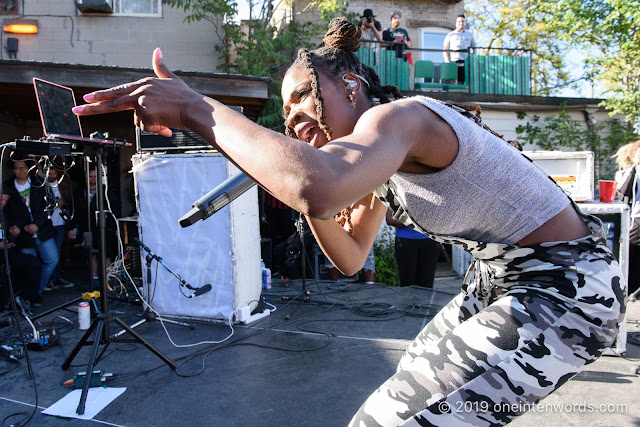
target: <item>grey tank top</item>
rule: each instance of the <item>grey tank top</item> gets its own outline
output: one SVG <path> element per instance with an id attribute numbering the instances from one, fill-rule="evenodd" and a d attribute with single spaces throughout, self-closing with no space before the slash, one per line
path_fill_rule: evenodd
<path id="1" fill-rule="evenodd" d="M 457 135 L 459 147 L 457 155 L 452 164 L 440 171 L 429 174 L 416 174 L 397 172 L 390 178 L 389 183 L 397 201 L 420 227 L 431 234 L 456 237 L 481 242 L 515 244 L 557 214 L 571 202 L 568 196 L 542 171 L 519 151 L 501 139 L 479 126 L 476 122 L 437 100 L 422 96 L 412 97 L 445 120 Z"/>

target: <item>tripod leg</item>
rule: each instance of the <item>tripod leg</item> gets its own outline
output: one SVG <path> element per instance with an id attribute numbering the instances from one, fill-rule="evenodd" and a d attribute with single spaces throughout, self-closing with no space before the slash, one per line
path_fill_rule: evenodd
<path id="1" fill-rule="evenodd" d="M 132 329 L 118 318 L 114 316 L 112 320 L 119 324 L 122 328 L 131 334 L 137 341 L 141 343 L 162 360 L 173 370 L 177 369 L 176 368 L 175 364 L 168 358 L 154 347 L 148 342 L 144 339 Z"/>
<path id="2" fill-rule="evenodd" d="M 104 324 L 104 317 L 100 316 L 97 321 L 96 333 L 91 352 L 89 361 L 86 372 L 79 404 L 76 410 L 76 414 L 83 415 L 85 411 L 85 406 L 92 375 L 95 366 L 97 353 Z"/>
<path id="3" fill-rule="evenodd" d="M 82 337 L 78 342 L 75 347 L 65 361 L 62 366 L 62 370 L 67 370 L 75 357 L 82 347 L 87 344 L 88 339 L 95 328 L 98 324 L 98 322 L 94 321 Z M 100 340 L 100 336 L 96 334 L 96 340 L 98 341 Z"/>

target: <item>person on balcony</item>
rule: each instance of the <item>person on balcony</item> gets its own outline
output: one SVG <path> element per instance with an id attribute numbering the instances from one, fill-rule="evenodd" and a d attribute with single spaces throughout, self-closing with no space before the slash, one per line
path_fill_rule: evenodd
<path id="1" fill-rule="evenodd" d="M 367 49 L 371 49 L 373 54 L 373 58 L 370 58 L 367 63 L 374 65 L 379 65 L 379 56 L 380 44 L 377 42 L 382 42 L 383 40 L 382 26 L 380 22 L 375 19 L 372 9 L 365 9 L 361 18 L 360 26 L 362 33 L 361 40 L 363 43 L 363 47 Z"/>
<path id="2" fill-rule="evenodd" d="M 400 27 L 401 12 L 395 10 L 391 15 L 391 27 L 386 29 L 383 33 L 383 41 L 389 42 L 392 44 L 387 47 L 387 49 L 396 51 L 396 58 L 406 58 L 403 53 L 405 47 L 412 48 L 412 42 L 406 29 Z"/>
<path id="3" fill-rule="evenodd" d="M 332 20 L 321 46 L 314 50 L 302 49 L 282 80 L 282 90 L 286 135 L 266 129 L 217 101 L 194 91 L 165 65 L 160 49 L 154 50 L 153 65 L 156 76 L 84 95 L 85 104 L 73 108 L 73 113 L 84 116 L 132 109 L 135 126 L 170 137 L 172 128 L 192 129 L 281 201 L 305 215 L 322 251 L 346 276 L 361 270 L 389 207 L 394 218 L 437 241 L 456 245 L 477 257 L 457 296 L 430 321 L 408 347 L 395 372 L 366 400 L 350 423 L 355 426 L 439 425 L 504 425 L 518 417 L 597 359 L 615 340 L 624 316 L 626 283 L 619 265 L 608 246 L 604 228 L 599 218 L 587 215 L 540 169 L 463 108 L 423 96 L 404 98 L 396 87 L 382 85 L 379 76 L 354 55 L 360 45 L 361 27 L 343 17 Z"/>
<path id="4" fill-rule="evenodd" d="M 466 20 L 465 15 L 459 15 L 456 19 L 455 29 L 447 34 L 443 43 L 443 54 L 445 62 L 458 62 L 458 80 L 460 84 L 465 84 L 465 71 L 464 64 L 465 60 L 468 56 L 470 48 L 476 47 L 476 42 L 473 33 L 466 29 Z"/>
<path id="5" fill-rule="evenodd" d="M 380 22 L 375 19 L 376 15 L 374 15 L 372 9 L 365 9 L 361 18 L 361 22 L 360 24 L 362 32 L 361 41 L 383 41 L 382 26 Z M 370 43 L 365 43 L 364 46 L 370 48 L 375 48 L 378 44 Z M 374 46 L 367 46 L 372 45 Z"/>

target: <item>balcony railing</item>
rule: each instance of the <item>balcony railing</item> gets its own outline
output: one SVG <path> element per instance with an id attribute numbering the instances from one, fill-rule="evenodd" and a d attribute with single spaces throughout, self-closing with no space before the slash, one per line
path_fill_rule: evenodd
<path id="1" fill-rule="evenodd" d="M 516 49 L 473 48 L 468 51 L 469 54 L 464 63 L 465 71 L 465 82 L 459 82 L 456 77 L 452 77 L 440 72 L 449 66 L 443 67 L 444 59 L 439 61 L 435 58 L 442 58 L 443 49 L 430 49 L 404 48 L 400 50 L 390 43 L 364 42 L 356 54 L 361 62 L 373 68 L 379 76 L 383 85 L 395 85 L 401 90 L 457 91 L 479 94 L 514 95 L 531 95 L 531 50 Z M 424 70 L 432 70 L 431 73 L 424 74 Z M 432 59 L 421 59 L 427 57 Z"/>

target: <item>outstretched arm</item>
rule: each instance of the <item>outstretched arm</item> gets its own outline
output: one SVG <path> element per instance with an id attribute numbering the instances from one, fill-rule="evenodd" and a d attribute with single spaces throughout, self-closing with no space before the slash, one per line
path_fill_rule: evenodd
<path id="1" fill-rule="evenodd" d="M 415 101 L 405 100 L 372 107 L 361 114 L 350 133 L 318 148 L 260 126 L 220 103 L 193 91 L 164 65 L 160 52 L 155 50 L 153 60 L 156 77 L 85 95 L 85 100 L 91 103 L 73 109 L 77 115 L 99 114 L 130 109 L 134 111 L 135 124 L 145 130 L 170 136 L 170 128 L 187 128 L 196 132 L 276 197 L 296 210 L 320 221 L 313 221 L 314 231 L 325 251 L 334 262 L 344 253 L 342 248 L 360 253 L 369 250 L 386 210 L 376 201 L 373 206 L 365 209 L 367 196 L 399 170 L 415 173 L 426 173 L 444 168 L 452 162 L 457 152 L 457 140 L 452 129 L 432 111 Z M 353 204 L 354 237 L 350 236 L 333 223 L 334 214 Z M 332 100 L 332 109 L 349 114 L 353 111 L 347 97 L 339 91 Z M 331 240 L 339 231 L 353 240 Z M 326 88 L 330 91 L 334 82 L 325 79 Z M 340 266 L 347 273 L 353 265 Z"/>
<path id="2" fill-rule="evenodd" d="M 220 103 L 193 91 L 164 65 L 160 53 L 157 49 L 154 53 L 153 65 L 158 78 L 150 78 L 86 95 L 85 100 L 91 103 L 73 109 L 77 115 L 88 115 L 133 109 L 136 125 L 146 130 L 170 136 L 170 128 L 187 128 L 196 132 L 275 196 L 298 211 L 313 217 L 328 219 L 345 207 L 358 200 L 386 181 L 402 164 L 413 141 L 403 130 L 409 127 L 410 117 L 387 104 L 369 109 L 360 119 L 351 134 L 333 141 L 319 150 L 302 141 L 268 130 Z M 351 108 L 345 95 L 346 108 Z"/>

